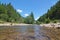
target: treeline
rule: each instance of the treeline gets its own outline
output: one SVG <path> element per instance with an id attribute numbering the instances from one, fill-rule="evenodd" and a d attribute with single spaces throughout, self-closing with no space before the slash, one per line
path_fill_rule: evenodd
<path id="1" fill-rule="evenodd" d="M 29 16 L 25 17 L 25 18 L 20 15 L 14 8 L 11 4 L 12 3 L 6 4 L 0 3 L 0 22 L 7 22 L 20 23 L 33 24 L 37 23 L 36 24 L 44 23 L 48 23 L 52 22 L 57 23 L 55 22 L 60 22 L 60 0 L 48 10 L 47 13 L 46 13 L 40 17 L 37 21 L 34 20 L 34 16 L 32 11 Z"/>
<path id="2" fill-rule="evenodd" d="M 46 13 L 37 20 L 39 23 L 47 23 L 54 22 L 52 23 L 60 22 L 60 0 L 48 10 L 47 13 Z"/>
<path id="3" fill-rule="evenodd" d="M 21 18 L 21 15 L 15 10 L 11 4 L 12 3 L 6 4 L 8 5 L 1 3 L 0 6 L 0 22 L 20 22 Z"/>
<path id="4" fill-rule="evenodd" d="M 18 23 L 22 23 L 33 24 L 35 20 L 34 21 L 34 16 L 32 11 L 31 14 L 25 18 L 20 15 L 14 8 L 11 4 L 12 3 L 6 4 L 0 3 L 0 23 L 5 22 L 9 22 Z"/>

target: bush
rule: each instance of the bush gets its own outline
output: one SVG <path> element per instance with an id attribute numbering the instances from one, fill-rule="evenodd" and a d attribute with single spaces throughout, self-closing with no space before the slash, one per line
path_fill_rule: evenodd
<path id="1" fill-rule="evenodd" d="M 46 23 L 50 23 L 49 19 L 48 21 L 47 19 Z"/>
<path id="2" fill-rule="evenodd" d="M 44 22 L 46 23 L 50 23 L 50 20 L 48 19 Z"/>
<path id="3" fill-rule="evenodd" d="M 38 21 L 36 21 L 36 24 L 42 24 Z"/>
<path id="4" fill-rule="evenodd" d="M 56 19 L 55 21 L 54 19 L 53 23 L 57 23 Z"/>

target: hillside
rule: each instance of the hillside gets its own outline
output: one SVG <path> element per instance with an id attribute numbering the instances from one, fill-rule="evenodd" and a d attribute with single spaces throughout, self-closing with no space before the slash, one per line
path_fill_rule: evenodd
<path id="1" fill-rule="evenodd" d="M 60 22 L 60 1 L 57 2 L 57 3 L 50 8 L 47 12 L 48 13 L 46 13 L 39 18 L 38 21 L 42 23 L 46 23 L 53 22 L 57 23 L 55 22 Z"/>
<path id="2" fill-rule="evenodd" d="M 22 17 L 20 13 L 16 11 L 12 5 L 10 4 L 12 3 L 6 4 L 0 3 L 0 23 L 9 22 L 18 23 L 22 23 L 33 24 L 34 22 L 34 16 L 32 11 L 29 16 L 25 17 Z"/>
<path id="3" fill-rule="evenodd" d="M 21 18 L 21 15 L 15 10 L 11 4 L 12 3 L 6 4 L 2 4 L 4 3 L 0 4 L 0 22 L 20 22 Z"/>

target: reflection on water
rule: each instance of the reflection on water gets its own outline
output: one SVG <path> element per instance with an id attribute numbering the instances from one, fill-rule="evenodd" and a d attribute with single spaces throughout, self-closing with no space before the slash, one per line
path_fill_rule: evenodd
<path id="1" fill-rule="evenodd" d="M 37 25 L 31 25 L 25 26 L 21 25 L 23 26 L 17 26 L 5 27 L 0 27 L 0 40 L 53 40 L 53 38 L 54 38 L 58 39 L 59 40 L 59 39 L 54 36 L 51 36 L 55 34 L 53 33 L 54 31 L 49 30 L 51 29 L 44 29 L 44 28 Z M 59 33 L 58 32 L 58 34 L 59 34 Z M 51 37 L 52 37 L 52 38 L 51 39 Z M 54 40 L 55 40 L 56 39 L 54 39 Z"/>

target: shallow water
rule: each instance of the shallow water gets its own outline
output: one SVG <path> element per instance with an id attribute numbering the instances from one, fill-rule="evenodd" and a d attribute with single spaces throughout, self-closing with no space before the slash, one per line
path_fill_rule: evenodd
<path id="1" fill-rule="evenodd" d="M 56 40 L 59 40 L 59 38 L 54 36 L 55 34 L 51 32 L 56 32 L 54 31 L 49 30 L 51 29 L 46 29 L 37 25 L 31 25 L 25 26 L 21 25 L 23 26 L 11 26 L 7 27 L 7 26 L 2 27 L 4 26 L 0 27 L 0 40 L 55 40 L 56 37 Z M 59 31 L 60 31 L 60 30 L 59 29 Z M 59 34 L 59 33 L 58 32 L 58 34 Z M 59 37 L 60 37 L 60 36 L 59 35 Z M 55 37 L 55 38 L 54 39 L 54 37 Z"/>

